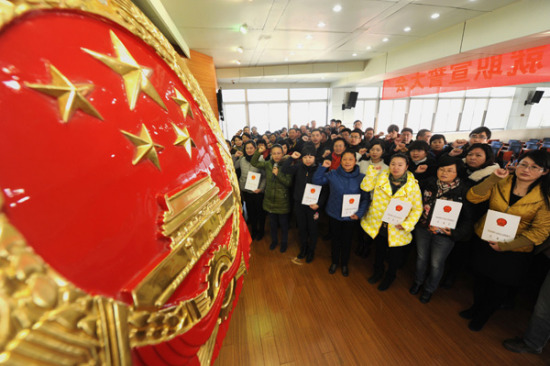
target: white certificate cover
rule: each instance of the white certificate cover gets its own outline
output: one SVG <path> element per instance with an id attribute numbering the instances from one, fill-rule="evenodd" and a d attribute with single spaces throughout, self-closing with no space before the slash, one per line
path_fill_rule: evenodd
<path id="1" fill-rule="evenodd" d="M 310 205 L 317 204 L 318 202 L 322 186 L 307 183 L 305 188 L 303 197 L 302 202 L 303 205 Z"/>
<path id="2" fill-rule="evenodd" d="M 488 210 L 482 235 L 482 240 L 497 242 L 508 242 L 514 240 L 521 218 L 521 217 L 492 210 Z"/>
<path id="3" fill-rule="evenodd" d="M 391 199 L 391 200 L 386 210 L 382 219 L 386 223 L 394 225 L 401 224 L 405 220 L 409 213 L 413 205 L 409 202 L 396 199 Z"/>
<path id="4" fill-rule="evenodd" d="M 357 212 L 359 208 L 360 199 L 361 195 L 359 194 L 345 194 L 343 197 L 342 213 L 341 217 L 349 217 Z"/>
<path id="5" fill-rule="evenodd" d="M 437 199 L 434 207 L 431 220 L 430 225 L 435 227 L 455 229 L 459 216 L 462 206 L 462 202 L 457 202 L 446 200 Z"/>
<path id="6" fill-rule="evenodd" d="M 245 185 L 245 189 L 247 190 L 254 191 L 258 189 L 261 178 L 261 173 L 258 173 L 249 171 L 247 177 L 247 179 Z"/>

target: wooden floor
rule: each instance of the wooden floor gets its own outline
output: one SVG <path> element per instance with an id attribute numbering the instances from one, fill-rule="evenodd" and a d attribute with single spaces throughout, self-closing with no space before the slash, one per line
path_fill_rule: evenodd
<path id="1" fill-rule="evenodd" d="M 550 352 L 548 348 L 540 355 L 520 355 L 505 350 L 501 344 L 502 340 L 521 334 L 525 330 L 534 301 L 519 304 L 514 310 L 499 310 L 479 333 L 467 329 L 467 322 L 457 314 L 471 305 L 471 278 L 463 276 L 451 290 L 439 289 L 429 304 L 421 304 L 417 297 L 407 293 L 413 278 L 414 255 L 410 258 L 406 267 L 398 272 L 398 278 L 387 292 L 381 292 L 367 282 L 372 270 L 372 256 L 362 259 L 352 254 L 349 277 L 343 277 L 339 269 L 333 276 L 328 273 L 330 262 L 329 242 L 319 239 L 316 259 L 310 264 L 299 265 L 292 262 L 298 251 L 296 229 L 291 229 L 289 249 L 285 254 L 267 249 L 271 241 L 266 237 L 260 242 L 252 242 L 250 270 L 246 276 L 242 293 L 232 318 L 230 327 L 215 366 L 274 366 L 339 365 L 500 365 L 550 365 Z"/>

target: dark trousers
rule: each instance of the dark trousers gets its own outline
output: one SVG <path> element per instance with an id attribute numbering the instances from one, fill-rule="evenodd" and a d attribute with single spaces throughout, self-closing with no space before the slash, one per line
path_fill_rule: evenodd
<path id="1" fill-rule="evenodd" d="M 272 244 L 278 245 L 278 228 L 281 227 L 281 248 L 286 248 L 288 241 L 288 231 L 289 227 L 288 214 L 281 214 L 269 213 Z"/>
<path id="2" fill-rule="evenodd" d="M 527 345 L 538 351 L 542 351 L 542 350 L 550 338 L 550 272 L 548 272 L 547 276 L 540 290 L 533 314 L 530 320 L 528 328 L 524 336 L 524 340 Z"/>
<path id="3" fill-rule="evenodd" d="M 242 195 L 243 199 L 246 203 L 248 214 L 248 224 L 249 224 L 252 236 L 261 235 L 263 236 L 265 229 L 265 225 L 266 213 L 263 209 L 262 204 L 263 206 L 264 193 L 258 193 L 258 194 L 242 191 Z"/>
<path id="4" fill-rule="evenodd" d="M 309 206 L 303 205 L 299 202 L 295 202 L 294 211 L 297 221 L 300 240 L 300 251 L 306 253 L 314 253 L 318 238 L 318 226 L 319 210 L 312 210 Z"/>
<path id="5" fill-rule="evenodd" d="M 332 246 L 331 250 L 332 256 L 332 263 L 339 265 L 346 266 L 348 265 L 351 249 L 351 244 L 354 231 L 354 226 L 357 221 L 341 221 L 330 217 L 329 220 L 330 229 Z"/>
<path id="6" fill-rule="evenodd" d="M 402 264 L 406 257 L 407 251 L 407 245 L 398 247 L 389 247 L 388 241 L 387 228 L 381 227 L 379 232 L 374 241 L 376 253 L 375 252 L 374 271 L 376 273 L 384 273 L 384 262 L 387 258 L 388 264 L 388 269 L 386 273 L 387 277 L 395 278 L 398 269 Z"/>
<path id="7" fill-rule="evenodd" d="M 474 303 L 472 308 L 474 319 L 485 323 L 507 298 L 512 287 L 498 282 L 487 276 L 482 274 L 476 273 L 473 291 Z"/>

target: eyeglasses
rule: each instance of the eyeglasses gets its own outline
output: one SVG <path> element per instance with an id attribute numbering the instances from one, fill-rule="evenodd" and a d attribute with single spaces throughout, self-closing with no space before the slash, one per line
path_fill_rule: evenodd
<path id="1" fill-rule="evenodd" d="M 545 169 L 534 165 L 529 165 L 525 163 L 521 163 L 517 165 L 517 168 L 520 168 L 528 170 L 532 172 L 541 172 Z"/>
<path id="2" fill-rule="evenodd" d="M 482 139 L 483 140 L 487 139 L 487 136 L 486 135 L 478 134 L 472 134 L 471 133 L 470 138 L 478 139 Z"/>

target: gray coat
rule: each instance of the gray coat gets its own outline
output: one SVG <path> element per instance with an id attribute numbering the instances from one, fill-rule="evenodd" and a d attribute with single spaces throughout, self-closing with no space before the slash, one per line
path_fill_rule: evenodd
<path id="1" fill-rule="evenodd" d="M 266 183 L 266 175 L 263 169 L 257 168 L 253 166 L 246 160 L 245 156 L 240 156 L 242 157 L 237 158 L 233 155 L 233 160 L 235 169 L 241 169 L 241 175 L 239 179 L 239 185 L 241 192 L 245 191 L 251 193 L 251 191 L 245 189 L 246 182 L 249 170 L 256 173 L 261 173 L 261 178 L 260 183 L 258 188 L 263 192 L 265 191 Z M 259 161 L 265 161 L 262 156 Z"/>

